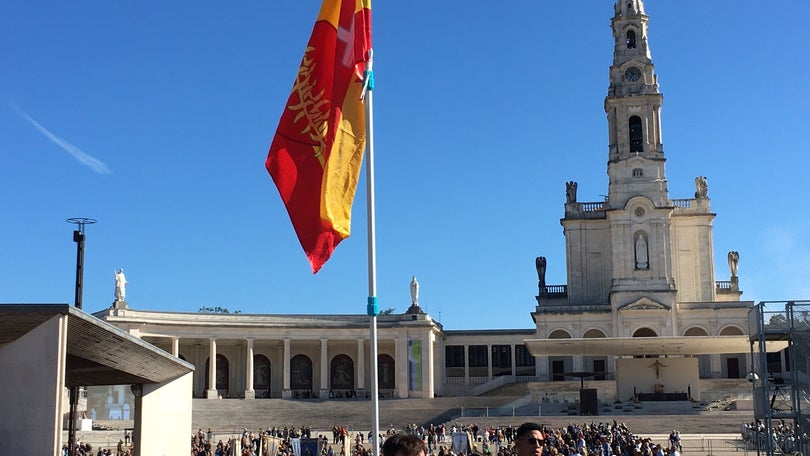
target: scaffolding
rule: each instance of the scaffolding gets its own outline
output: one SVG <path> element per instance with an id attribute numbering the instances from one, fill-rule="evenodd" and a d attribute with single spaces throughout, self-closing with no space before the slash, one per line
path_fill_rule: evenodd
<path id="1" fill-rule="evenodd" d="M 769 456 L 799 452 L 807 455 L 810 448 L 807 435 L 810 430 L 810 380 L 808 369 L 810 362 L 810 301 L 762 301 L 751 309 L 748 320 L 752 371 L 745 377 L 752 382 L 755 424 L 750 437 L 756 445 L 757 453 Z"/>

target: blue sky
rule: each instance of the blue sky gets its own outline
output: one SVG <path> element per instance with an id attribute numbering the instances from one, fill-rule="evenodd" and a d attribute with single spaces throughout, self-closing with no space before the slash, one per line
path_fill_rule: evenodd
<path id="1" fill-rule="evenodd" d="M 92 313 L 113 303 L 113 270 L 124 267 L 129 283 L 126 300 L 136 309 L 196 312 L 201 306 L 220 306 L 246 313 L 364 313 L 367 294 L 365 188 L 362 178 L 353 213 L 353 232 L 319 273 L 313 276 L 263 162 L 321 2 L 313 0 L 163 2 L 45 1 L 6 0 L 0 7 L 0 186 L 4 219 L 0 227 L 0 302 L 73 302 L 76 250 L 68 217 L 93 217 L 99 222 L 87 228 L 84 308 Z M 420 280 L 420 305 L 450 329 L 531 328 L 537 285 L 534 257 L 548 257 L 548 284 L 565 284 L 564 240 L 561 226 L 566 180 L 578 181 L 580 201 L 600 201 L 607 190 L 607 125 L 603 108 L 612 56 L 612 0 L 572 0 L 564 2 L 480 1 L 415 3 L 377 0 L 373 6 L 376 81 L 375 107 L 379 306 L 402 312 L 408 307 L 411 275 Z M 809 2 L 669 1 L 647 1 L 652 55 L 664 100 L 662 125 L 670 198 L 691 198 L 696 176 L 707 175 L 713 212 L 716 280 L 727 280 L 726 251 L 740 251 L 739 279 L 747 301 L 810 298 L 810 213 L 804 207 L 808 198 L 810 123 Z"/>

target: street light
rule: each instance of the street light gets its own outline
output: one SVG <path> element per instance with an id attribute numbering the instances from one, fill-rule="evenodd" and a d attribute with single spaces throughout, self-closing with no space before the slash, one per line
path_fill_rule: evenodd
<path id="1" fill-rule="evenodd" d="M 82 309 L 83 281 L 84 255 L 84 242 L 85 240 L 84 229 L 86 225 L 95 224 L 97 221 L 91 218 L 79 217 L 81 218 L 70 218 L 65 221 L 71 224 L 76 225 L 77 229 L 73 231 L 73 241 L 77 243 L 76 275 L 75 288 L 75 307 Z M 70 408 L 69 414 L 68 441 L 69 455 L 75 454 L 76 418 L 78 398 L 80 388 L 76 386 L 71 386 L 69 390 Z"/>

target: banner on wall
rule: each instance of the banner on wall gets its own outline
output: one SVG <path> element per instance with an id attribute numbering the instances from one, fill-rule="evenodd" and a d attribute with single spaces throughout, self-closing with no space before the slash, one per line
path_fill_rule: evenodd
<path id="1" fill-rule="evenodd" d="M 412 339 L 408 341 L 408 356 L 409 390 L 414 391 L 422 391 L 422 341 L 418 339 Z"/>

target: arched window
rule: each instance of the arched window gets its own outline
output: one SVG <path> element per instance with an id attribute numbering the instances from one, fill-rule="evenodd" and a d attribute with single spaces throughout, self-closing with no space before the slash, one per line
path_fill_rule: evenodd
<path id="1" fill-rule="evenodd" d="M 708 335 L 706 331 L 702 328 L 698 327 L 691 327 L 684 332 L 684 336 L 691 337 L 697 337 L 706 336 Z"/>
<path id="2" fill-rule="evenodd" d="M 721 337 L 722 336 L 733 335 L 742 335 L 744 334 L 742 330 L 735 326 L 727 326 L 723 328 L 722 328 L 720 332 Z"/>
<path id="3" fill-rule="evenodd" d="M 582 337 L 585 338 L 605 338 L 606 336 L 604 332 L 598 329 L 590 329 L 584 333 Z"/>
<path id="4" fill-rule="evenodd" d="M 631 116 L 629 119 L 629 132 L 630 152 L 643 152 L 643 135 L 641 118 L 638 116 Z"/>
<path id="5" fill-rule="evenodd" d="M 343 353 L 334 357 L 331 362 L 330 371 L 330 383 L 331 389 L 344 390 L 350 390 L 354 389 L 354 364 L 352 359 Z"/>
<path id="6" fill-rule="evenodd" d="M 643 327 L 644 328 L 640 328 L 634 332 L 632 337 L 657 337 L 657 335 L 653 330 L 649 328 Z"/>
<path id="7" fill-rule="evenodd" d="M 384 354 L 380 354 L 378 357 L 378 387 L 381 389 L 395 389 L 395 361 L 390 355 Z"/>
<path id="8" fill-rule="evenodd" d="M 265 356 L 261 354 L 255 354 L 253 357 L 253 365 L 254 389 L 258 392 L 263 393 L 264 397 L 270 397 L 270 392 L 271 367 L 269 359 Z"/>
<path id="9" fill-rule="evenodd" d="M 300 354 L 290 358 L 290 388 L 294 390 L 305 390 L 310 391 L 312 388 L 312 362 L 308 356 Z"/>
<path id="10" fill-rule="evenodd" d="M 626 43 L 627 49 L 635 49 L 636 47 L 636 39 L 635 32 L 632 30 L 628 30 L 626 36 Z"/>

